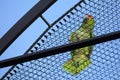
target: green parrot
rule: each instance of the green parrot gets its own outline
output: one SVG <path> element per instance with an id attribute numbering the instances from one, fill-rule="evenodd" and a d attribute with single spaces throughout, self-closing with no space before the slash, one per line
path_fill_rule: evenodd
<path id="1" fill-rule="evenodd" d="M 71 59 L 66 62 L 63 64 L 63 68 L 65 71 L 74 75 L 76 75 L 82 71 L 86 68 L 91 64 L 90 56 L 93 50 L 93 44 L 92 46 L 88 46 L 83 48 L 81 48 L 74 50 L 71 51 Z M 76 31 L 72 33 L 71 34 L 69 37 L 69 41 L 72 42 L 76 42 L 81 40 L 90 38 L 94 37 L 94 31 L 93 33 L 94 23 L 95 25 L 94 17 L 92 15 L 86 14 L 81 26 Z"/>

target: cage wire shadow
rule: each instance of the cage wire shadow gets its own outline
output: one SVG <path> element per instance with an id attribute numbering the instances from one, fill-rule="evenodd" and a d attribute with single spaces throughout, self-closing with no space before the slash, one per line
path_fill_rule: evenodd
<path id="1" fill-rule="evenodd" d="M 120 63 L 120 57 L 119 59 L 120 53 L 119 54 L 120 48 L 119 49 L 120 44 L 120 39 L 116 39 L 118 40 L 114 40 L 98 44 L 94 46 L 94 50 L 90 58 L 92 62 L 92 64 L 86 69 L 81 72 L 77 75 L 75 76 L 65 72 L 62 68 L 62 66 L 65 62 L 71 58 L 70 51 L 52 56 L 47 57 L 36 60 L 34 60 L 20 64 L 18 64 L 12 68 L 4 78 L 3 80 L 50 80 L 55 80 L 53 79 L 60 80 L 120 80 L 119 75 L 120 77 L 120 67 L 119 69 Z M 58 21 L 45 32 L 43 36 L 39 39 L 32 49 L 28 51 L 29 55 L 31 52 L 35 52 L 37 51 L 46 49 L 58 46 L 69 43 L 68 38 L 70 34 L 78 29 L 81 24 L 85 14 L 90 14 L 94 16 L 95 20 L 95 25 L 94 32 L 95 36 L 97 36 L 109 33 L 120 30 L 120 23 L 119 25 L 120 19 L 120 1 L 118 0 L 86 0 L 83 2 L 81 2 L 76 5 L 70 12 L 65 15 Z"/>

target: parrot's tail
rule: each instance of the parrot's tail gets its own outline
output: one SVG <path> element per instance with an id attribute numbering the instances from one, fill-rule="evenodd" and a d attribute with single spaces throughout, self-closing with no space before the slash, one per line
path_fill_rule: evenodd
<path id="1" fill-rule="evenodd" d="M 74 61 L 73 59 L 68 60 L 65 64 L 64 62 L 63 68 L 65 71 L 74 75 L 76 75 L 82 71 L 90 65 L 91 63 L 90 59 L 87 58 L 86 60 L 85 58 L 78 61 Z"/>

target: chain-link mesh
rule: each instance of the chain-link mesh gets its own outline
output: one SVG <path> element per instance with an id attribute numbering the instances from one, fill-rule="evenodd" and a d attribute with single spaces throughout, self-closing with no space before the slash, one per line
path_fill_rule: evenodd
<path id="1" fill-rule="evenodd" d="M 119 49 L 120 43 L 120 39 L 118 39 L 116 40 L 110 41 L 94 45 L 94 49 L 91 54 L 90 59 L 92 63 L 86 68 L 80 72 L 76 75 L 72 75 L 72 74 L 66 72 L 62 67 L 64 63 L 70 59 L 71 59 L 71 56 L 70 51 L 65 53 L 58 54 L 58 55 L 51 56 L 44 58 L 40 58 L 42 59 L 35 60 L 21 64 L 16 65 L 14 69 L 5 77 L 5 80 L 9 80 L 7 79 L 14 80 L 120 80 L 120 57 L 119 59 L 120 53 L 120 47 Z M 44 49 L 50 48 L 69 43 L 68 39 L 71 33 L 77 30 L 80 26 L 81 25 L 84 18 L 85 14 L 90 14 L 95 17 L 94 18 L 95 20 L 94 35 L 97 36 L 108 33 L 120 30 L 120 0 L 89 0 L 91 1 L 85 0 L 85 4 L 84 2 L 81 3 L 75 8 L 65 16 L 53 26 L 49 29 L 47 33 L 41 38 L 35 46 L 29 53 L 31 53 L 31 51 L 43 50 Z"/>

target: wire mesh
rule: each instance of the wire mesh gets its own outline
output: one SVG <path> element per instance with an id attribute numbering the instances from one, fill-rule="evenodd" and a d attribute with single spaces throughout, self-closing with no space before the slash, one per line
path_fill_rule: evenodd
<path id="1" fill-rule="evenodd" d="M 119 69 L 120 63 L 120 57 L 119 59 L 120 53 L 119 54 L 120 48 L 119 49 L 120 44 L 120 39 L 116 39 L 118 40 L 114 40 L 94 45 L 94 48 L 90 57 L 90 59 L 92 63 L 86 68 L 80 72 L 76 75 L 71 74 L 66 72 L 62 67 L 64 63 L 70 59 L 71 59 L 70 51 L 65 53 L 60 53 L 62 54 L 55 55 L 40 59 L 31 61 L 16 65 L 12 71 L 3 79 L 8 80 L 120 80 L 119 75 L 120 77 L 120 67 Z M 80 26 L 81 25 L 84 18 L 85 14 L 90 14 L 95 17 L 94 18 L 95 20 L 94 35 L 97 36 L 116 31 L 119 31 L 120 29 L 120 23 L 119 25 L 120 19 L 120 4 L 119 6 L 120 2 L 119 0 L 84 0 L 86 1 L 81 3 L 54 25 L 52 26 L 31 50 L 30 52 L 29 50 L 29 54 L 32 52 L 58 46 L 61 45 L 70 43 L 68 39 L 71 33 L 76 31 Z"/>

